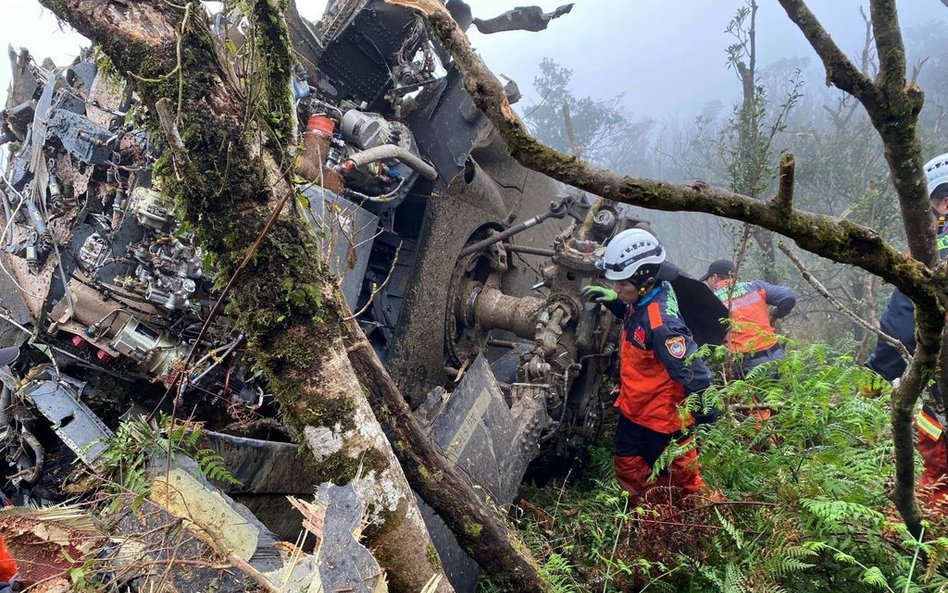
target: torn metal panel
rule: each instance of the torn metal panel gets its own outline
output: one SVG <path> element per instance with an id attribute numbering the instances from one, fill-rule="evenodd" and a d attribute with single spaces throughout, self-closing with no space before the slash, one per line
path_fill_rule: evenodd
<path id="1" fill-rule="evenodd" d="M 508 405 L 485 357 L 479 356 L 466 372 L 460 384 L 450 394 L 441 389 L 433 390 L 416 413 L 440 448 L 474 484 L 485 489 L 499 506 L 512 501 L 529 463 L 539 455 L 540 433 L 550 424 L 546 409 L 546 393 L 541 385 L 513 385 L 511 392 L 512 406 Z M 418 499 L 422 514 L 440 558 L 445 572 L 455 590 L 460 592 L 475 591 L 480 568 L 463 551 L 452 532 L 429 506 Z"/>
<path id="2" fill-rule="evenodd" d="M 428 433 L 450 461 L 456 465 L 478 485 L 486 489 L 497 503 L 504 504 L 511 501 L 529 462 L 536 454 L 538 429 L 544 425 L 545 410 L 543 397 L 525 397 L 516 402 L 514 408 L 508 406 L 485 357 L 478 356 L 464 375 L 463 380 L 431 417 Z"/>
<path id="3" fill-rule="evenodd" d="M 29 384 L 23 389 L 23 393 L 36 407 L 38 411 L 52 423 L 53 429 L 62 441 L 85 463 L 91 466 L 108 447 L 108 443 L 114 436 L 112 432 L 85 404 L 78 399 L 84 387 L 83 383 L 64 377 L 57 380 L 49 378 L 40 379 Z"/>
<path id="4" fill-rule="evenodd" d="M 341 289 L 351 310 L 357 310 L 360 295 L 378 227 L 379 217 L 344 197 L 339 196 L 328 190 L 317 186 L 310 186 L 303 192 L 309 202 L 310 213 L 315 227 L 321 236 L 319 240 L 321 252 L 333 271 L 342 279 Z"/>
<path id="5" fill-rule="evenodd" d="M 342 486 L 327 483 L 320 486 L 316 496 L 316 502 L 325 507 L 325 514 L 322 520 L 322 542 L 318 556 L 318 561 L 320 580 L 325 591 L 350 591 L 354 593 L 379 593 L 387 591 L 384 573 L 373 556 L 359 541 L 364 524 L 365 504 L 352 483 Z"/>
<path id="6" fill-rule="evenodd" d="M 109 161 L 113 151 L 112 143 L 114 136 L 104 129 L 92 123 L 89 119 L 70 110 L 61 108 L 53 111 L 49 118 L 47 126 L 47 137 L 56 138 L 64 149 L 82 162 L 90 164 L 100 165 Z"/>
<path id="7" fill-rule="evenodd" d="M 536 32 L 546 29 L 550 21 L 560 17 L 570 12 L 573 6 L 572 2 L 571 4 L 562 5 L 550 12 L 544 12 L 542 8 L 538 6 L 517 7 L 498 16 L 485 20 L 474 18 L 473 23 L 480 33 L 489 34 L 507 31 L 522 30 Z"/>
<path id="8" fill-rule="evenodd" d="M 312 493 L 317 483 L 315 473 L 303 457 L 309 454 L 293 443 L 270 441 L 240 437 L 212 431 L 202 431 L 202 445 L 211 449 L 223 459 L 231 475 L 242 483 L 238 486 L 230 486 L 226 488 L 229 494 L 240 493 L 298 495 L 308 495 Z"/>

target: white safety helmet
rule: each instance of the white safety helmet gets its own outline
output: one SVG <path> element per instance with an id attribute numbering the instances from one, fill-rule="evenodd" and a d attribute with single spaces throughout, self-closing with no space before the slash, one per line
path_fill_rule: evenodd
<path id="1" fill-rule="evenodd" d="M 665 261 L 665 252 L 658 240 L 652 233 L 640 228 L 626 229 L 618 234 L 607 244 L 603 257 L 598 262 L 598 268 L 605 270 L 606 279 L 615 281 L 626 280 L 637 274 L 642 275 L 646 272 L 650 277 L 657 273 L 659 265 Z"/>
<path id="2" fill-rule="evenodd" d="M 924 169 L 929 197 L 931 197 L 939 186 L 948 184 L 948 153 L 944 153 L 930 160 L 924 165 Z"/>

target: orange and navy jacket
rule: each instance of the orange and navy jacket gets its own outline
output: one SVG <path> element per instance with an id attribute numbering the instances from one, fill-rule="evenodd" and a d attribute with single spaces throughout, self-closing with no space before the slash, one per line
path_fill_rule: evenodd
<path id="1" fill-rule="evenodd" d="M 665 281 L 628 308 L 618 301 L 608 304 L 610 311 L 624 319 L 620 339 L 620 383 L 619 396 L 614 405 L 630 421 L 663 434 L 672 434 L 691 424 L 693 420 L 690 414 L 680 417 L 679 408 L 688 394 L 702 391 L 710 385 L 710 372 L 704 361 L 697 357 L 689 358 L 697 348 L 690 331 L 680 316 L 676 296 L 670 284 Z"/>
<path id="2" fill-rule="evenodd" d="M 774 306 L 773 319 L 779 319 L 790 313 L 796 302 L 795 293 L 788 287 L 768 284 L 762 281 L 743 281 L 734 283 L 734 279 L 725 279 L 718 283 L 714 290 L 716 296 L 728 307 L 730 312 L 729 329 L 724 341 L 726 347 L 731 351 L 745 353 L 758 353 L 766 350 L 777 344 L 777 339 L 771 323 L 770 307 Z"/>

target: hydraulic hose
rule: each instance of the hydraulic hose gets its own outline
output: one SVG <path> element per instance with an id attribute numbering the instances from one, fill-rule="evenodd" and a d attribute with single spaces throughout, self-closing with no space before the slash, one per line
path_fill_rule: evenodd
<path id="1" fill-rule="evenodd" d="M 346 167 L 348 162 L 355 167 L 363 166 L 370 163 L 386 159 L 398 159 L 426 179 L 433 180 L 437 179 L 438 175 L 435 169 L 418 156 L 403 147 L 393 144 L 384 144 L 353 154 L 343 162 L 342 166 Z"/>

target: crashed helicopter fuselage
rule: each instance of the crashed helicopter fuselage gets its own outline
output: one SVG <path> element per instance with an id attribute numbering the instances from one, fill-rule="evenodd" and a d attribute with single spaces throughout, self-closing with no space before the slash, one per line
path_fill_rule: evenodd
<path id="1" fill-rule="evenodd" d="M 581 287 L 597 279 L 596 263 L 608 238 L 628 227 L 645 224 L 609 204 L 564 194 L 553 181 L 522 167 L 509 156 L 501 139 L 462 89 L 460 74 L 414 13 L 379 1 L 334 3 L 318 26 L 291 19 L 295 44 L 304 58 L 293 81 L 302 137 L 301 173 L 310 222 L 319 233 L 323 254 L 337 272 L 346 301 L 434 442 L 500 505 L 511 502 L 530 462 L 545 454 L 569 457 L 597 433 L 605 409 L 598 388 L 614 357 L 613 319 L 579 297 Z M 6 459 L 0 486 L 19 501 L 53 502 L 65 496 L 59 487 L 72 460 L 94 466 L 122 415 L 171 405 L 163 396 L 166 385 L 182 384 L 174 399 L 208 427 L 210 445 L 228 461 L 244 486 L 229 490 L 271 529 L 289 538 L 295 524 L 273 508 L 285 495 L 311 492 L 307 476 L 285 470 L 296 449 L 273 421 L 274 409 L 266 385 L 255 374 L 240 331 L 223 317 L 201 330 L 217 295 L 199 246 L 174 214 L 173 201 L 151 177 L 150 168 L 160 150 L 155 140 L 124 122 L 134 97 L 83 59 L 64 69 L 32 65 L 26 54 L 14 55 L 15 79 L 3 118 L 3 132 L 12 150 L 4 175 L 0 286 L 4 320 L 0 345 L 32 343 L 5 379 L 0 408 L 0 452 Z M 720 326 L 708 307 L 723 307 L 702 284 L 671 272 L 684 314 L 702 341 L 719 341 Z M 240 36 L 240 28 L 221 17 L 215 22 L 221 36 Z M 470 586 L 460 558 L 451 577 L 458 589 Z M 457 556 L 441 541 L 443 558 Z"/>

